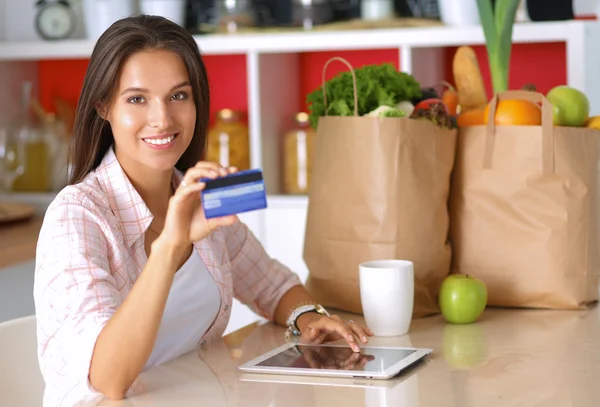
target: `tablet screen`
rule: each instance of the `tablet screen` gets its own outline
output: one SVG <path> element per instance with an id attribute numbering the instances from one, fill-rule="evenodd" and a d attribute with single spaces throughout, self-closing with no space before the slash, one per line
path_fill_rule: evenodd
<path id="1" fill-rule="evenodd" d="M 257 364 L 256 366 L 289 368 L 345 370 L 372 372 L 381 372 L 417 351 L 410 349 L 392 349 L 363 347 L 360 352 L 354 352 L 347 346 L 342 347 L 322 345 L 297 345 L 281 352 Z"/>

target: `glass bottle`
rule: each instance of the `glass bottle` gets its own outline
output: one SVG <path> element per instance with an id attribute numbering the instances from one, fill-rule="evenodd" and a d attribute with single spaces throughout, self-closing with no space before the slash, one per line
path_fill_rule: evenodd
<path id="1" fill-rule="evenodd" d="M 9 130 L 23 147 L 24 153 L 24 166 L 23 173 L 14 181 L 13 188 L 14 191 L 40 192 L 48 192 L 50 184 L 47 144 L 44 139 L 43 133 L 30 113 L 31 103 L 32 82 L 23 82 L 20 111 L 16 119 Z"/>
<path id="2" fill-rule="evenodd" d="M 284 165 L 283 172 L 284 178 L 283 189 L 285 194 L 307 194 L 310 185 L 314 140 L 316 133 L 314 129 L 310 127 L 309 116 L 306 112 L 299 112 L 294 117 L 295 126 L 286 133 L 284 137 Z"/>
<path id="3" fill-rule="evenodd" d="M 216 162 L 225 167 L 232 166 L 237 167 L 240 171 L 250 169 L 249 133 L 248 128 L 242 121 L 242 113 L 231 109 L 222 109 L 216 113 L 216 121 L 209 131 L 206 160 Z"/>
<path id="4" fill-rule="evenodd" d="M 23 174 L 24 168 L 24 149 L 22 144 L 9 129 L 0 127 L 0 191 L 7 192 L 11 192 L 13 189 L 14 181 Z"/>

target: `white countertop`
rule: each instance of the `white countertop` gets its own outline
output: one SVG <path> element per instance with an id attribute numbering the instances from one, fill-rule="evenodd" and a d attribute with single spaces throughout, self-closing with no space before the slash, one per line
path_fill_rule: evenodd
<path id="1" fill-rule="evenodd" d="M 225 342 L 214 343 L 201 350 L 201 357 L 194 353 L 143 373 L 136 383 L 139 394 L 123 401 L 107 401 L 102 406 L 150 406 L 305 407 L 309 406 L 330 407 L 444 406 L 448 407 L 493 406 L 561 406 L 594 407 L 600 405 L 600 387 L 598 381 L 600 370 L 600 314 L 597 307 L 589 311 L 486 310 L 481 320 L 475 324 L 460 326 L 446 324 L 440 316 L 413 321 L 409 335 L 392 338 L 372 338 L 373 345 L 395 345 L 433 348 L 434 352 L 425 362 L 393 379 L 385 381 L 349 379 L 303 379 L 299 377 L 249 374 L 239 373 L 237 366 L 283 343 L 283 329 L 267 324 L 243 334 L 236 333 L 225 338 Z M 287 380 L 289 383 L 277 383 L 273 380 Z"/>

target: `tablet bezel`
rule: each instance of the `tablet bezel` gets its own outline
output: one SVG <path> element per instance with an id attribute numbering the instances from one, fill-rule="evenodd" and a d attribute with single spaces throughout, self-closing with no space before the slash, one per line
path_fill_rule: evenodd
<path id="1" fill-rule="evenodd" d="M 402 350 L 409 350 L 414 351 L 411 355 L 390 366 L 382 372 L 371 372 L 348 370 L 320 369 L 310 369 L 267 366 L 258 366 L 258 364 L 290 348 L 297 346 L 348 347 L 348 344 L 323 344 L 311 345 L 293 342 L 290 342 L 273 349 L 239 366 L 239 370 L 250 373 L 262 373 L 291 375 L 312 376 L 342 377 L 353 378 L 384 379 L 388 379 L 395 376 L 403 370 L 433 352 L 433 349 L 425 348 L 403 347 L 370 345 L 361 347 L 364 349 L 379 349 Z"/>

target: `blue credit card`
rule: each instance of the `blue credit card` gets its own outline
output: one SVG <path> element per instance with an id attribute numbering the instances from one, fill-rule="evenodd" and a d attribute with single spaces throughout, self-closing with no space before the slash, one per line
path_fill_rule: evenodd
<path id="1" fill-rule="evenodd" d="M 206 184 L 205 188 L 201 193 L 201 197 L 206 219 L 231 215 L 256 210 L 267 208 L 266 192 L 262 172 L 260 169 L 253 169 L 239 172 L 215 179 L 202 179 Z"/>

